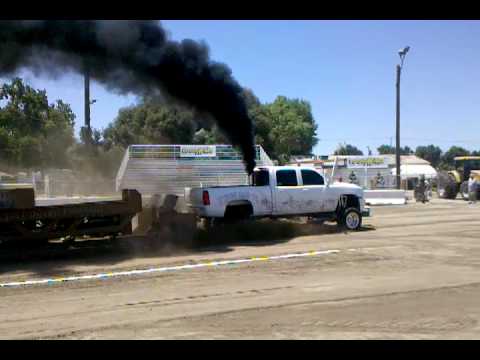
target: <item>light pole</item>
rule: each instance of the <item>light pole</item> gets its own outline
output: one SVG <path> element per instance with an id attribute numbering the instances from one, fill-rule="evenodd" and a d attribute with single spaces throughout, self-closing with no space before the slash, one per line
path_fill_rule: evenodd
<path id="1" fill-rule="evenodd" d="M 401 60 L 400 64 L 397 64 L 396 81 L 396 181 L 397 189 L 400 189 L 401 182 L 400 169 L 400 125 L 400 78 L 404 60 L 405 57 L 410 48 L 409 46 L 405 47 L 405 48 L 398 51 Z"/>

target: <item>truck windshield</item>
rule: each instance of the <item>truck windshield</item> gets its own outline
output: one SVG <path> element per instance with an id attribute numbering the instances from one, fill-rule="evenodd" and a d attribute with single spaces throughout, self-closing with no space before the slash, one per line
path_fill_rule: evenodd
<path id="1" fill-rule="evenodd" d="M 463 161 L 457 161 L 457 168 L 465 167 L 465 169 L 471 170 L 475 170 L 480 169 L 480 160 L 469 160 L 465 161 L 465 160 Z"/>
<path id="2" fill-rule="evenodd" d="M 269 172 L 266 170 L 258 170 L 253 172 L 253 186 L 268 186 L 269 184 Z"/>

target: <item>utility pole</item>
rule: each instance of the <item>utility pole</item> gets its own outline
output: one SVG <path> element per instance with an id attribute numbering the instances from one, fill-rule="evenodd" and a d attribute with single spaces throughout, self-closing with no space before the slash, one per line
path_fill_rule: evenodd
<path id="1" fill-rule="evenodd" d="M 97 99 L 90 100 L 90 74 L 88 68 L 85 68 L 84 77 L 84 109 L 85 113 L 84 126 L 82 129 L 84 140 L 87 146 L 91 146 L 92 142 L 91 117 L 90 116 L 90 106 L 95 103 L 96 103 Z"/>
<path id="2" fill-rule="evenodd" d="M 91 128 L 90 121 L 90 76 L 88 70 L 86 70 L 84 76 L 84 96 L 85 116 L 85 129 L 86 127 L 89 132 Z"/>
<path id="3" fill-rule="evenodd" d="M 403 62 L 406 54 L 410 49 L 408 46 L 398 52 L 401 60 L 401 64 L 397 64 L 396 70 L 396 186 L 399 190 L 401 186 L 401 178 L 400 169 L 401 165 L 400 148 L 400 83 L 401 71 L 403 66 Z"/>

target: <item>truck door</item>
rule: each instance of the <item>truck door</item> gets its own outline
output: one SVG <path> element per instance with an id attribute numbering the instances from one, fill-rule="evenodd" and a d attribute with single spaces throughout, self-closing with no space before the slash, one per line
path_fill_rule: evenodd
<path id="1" fill-rule="evenodd" d="M 254 211 L 254 215 L 258 216 L 261 215 L 271 215 L 273 211 L 273 207 L 272 188 L 270 185 L 270 175 L 268 169 L 259 169 L 254 171 L 253 176 L 253 186 L 254 186 L 252 194 L 253 195 Z"/>
<path id="2" fill-rule="evenodd" d="M 330 198 L 330 192 L 326 191 L 325 181 L 322 175 L 311 169 L 301 169 L 302 191 L 300 196 L 306 213 L 318 213 L 332 211 L 331 208 L 335 206 Z"/>
<path id="3" fill-rule="evenodd" d="M 275 171 L 276 186 L 274 192 L 275 201 L 274 214 L 277 215 L 282 215 L 299 214 L 304 213 L 304 208 L 301 194 L 302 188 L 299 184 L 296 169 L 280 169 Z"/>

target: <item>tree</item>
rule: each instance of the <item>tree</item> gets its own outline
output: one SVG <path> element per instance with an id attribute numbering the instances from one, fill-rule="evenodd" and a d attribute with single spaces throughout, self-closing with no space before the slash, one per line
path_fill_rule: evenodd
<path id="1" fill-rule="evenodd" d="M 335 149 L 334 155 L 363 155 L 363 153 L 361 150 L 354 146 L 349 144 L 343 144 L 345 145 L 339 144 L 336 150 Z"/>
<path id="2" fill-rule="evenodd" d="M 306 101 L 298 99 L 289 99 L 283 96 L 278 96 L 273 103 L 266 105 L 266 112 L 256 114 L 256 122 L 257 135 L 266 145 L 267 152 L 282 163 L 287 162 L 292 155 L 301 155 L 310 154 L 313 148 L 318 141 L 316 134 L 317 126 L 313 118 L 310 104 Z M 268 151 L 271 146 L 270 152 Z"/>
<path id="3" fill-rule="evenodd" d="M 377 150 L 380 155 L 389 154 L 395 154 L 395 147 L 384 144 L 377 148 Z"/>
<path id="4" fill-rule="evenodd" d="M 396 148 L 392 146 L 384 144 L 377 148 L 377 150 L 380 155 L 391 154 L 396 154 Z M 404 146 L 406 147 L 400 147 L 400 154 L 403 155 L 409 155 L 413 154 L 413 150 L 408 146 Z"/>
<path id="5" fill-rule="evenodd" d="M 441 159 L 440 167 L 443 169 L 452 169 L 455 167 L 455 163 L 454 158 L 458 156 L 466 156 L 470 155 L 470 152 L 464 148 L 456 146 L 452 146 L 449 150 L 444 153 Z"/>
<path id="6" fill-rule="evenodd" d="M 435 146 L 431 144 L 432 145 L 424 146 L 418 146 L 415 151 L 415 155 L 420 158 L 424 159 L 430 162 L 433 167 L 438 167 L 440 163 L 442 154 L 442 150 L 437 146 Z"/>
<path id="7" fill-rule="evenodd" d="M 221 144 L 228 143 L 228 141 L 224 135 L 220 131 L 217 126 L 213 126 L 209 131 L 207 128 L 202 128 L 195 132 L 193 139 L 193 144 Z"/>
<path id="8" fill-rule="evenodd" d="M 142 144 L 163 143 L 167 144 L 180 143 L 191 143 L 196 129 L 193 112 L 179 105 L 162 104 L 151 101 L 145 101 L 138 105 L 120 109 L 117 117 L 103 132 L 106 148 L 116 145 L 125 148 L 132 144 Z"/>
<path id="9" fill-rule="evenodd" d="M 180 105 L 159 104 L 151 100 L 146 100 L 138 105 L 120 109 L 118 116 L 103 132 L 103 142 L 106 149 L 112 146 L 119 146 L 125 148 L 131 144 L 164 143 L 184 143 L 207 144 L 229 143 L 228 139 L 222 133 L 211 118 L 205 114 L 198 114 Z M 315 135 L 317 126 L 314 121 L 310 104 L 304 100 L 290 99 L 279 95 L 272 104 L 262 104 L 250 89 L 244 89 L 243 94 L 247 107 L 249 116 L 254 124 L 254 134 L 256 143 L 262 146 L 272 158 L 285 162 L 293 155 L 310 154 L 318 140 Z"/>
<path id="10" fill-rule="evenodd" d="M 269 111 L 268 105 L 263 105 L 250 89 L 244 89 L 243 94 L 247 105 L 249 117 L 251 118 L 254 124 L 255 143 L 262 146 L 269 156 L 273 158 L 277 158 L 275 146 L 275 140 L 273 136 L 272 129 L 273 125 L 272 118 Z"/>
<path id="11" fill-rule="evenodd" d="M 69 167 L 69 160 L 65 150 L 74 143 L 74 123 L 75 117 L 69 105 L 58 99 L 55 103 L 49 104 L 45 90 L 36 90 L 23 83 L 22 79 L 16 78 L 9 83 L 4 83 L 0 89 L 0 99 L 4 104 L 0 109 L 0 137 L 1 161 L 13 168 L 23 168 L 38 169 L 48 167 Z"/>

